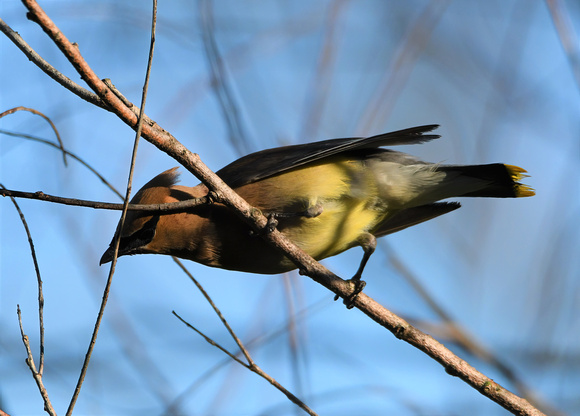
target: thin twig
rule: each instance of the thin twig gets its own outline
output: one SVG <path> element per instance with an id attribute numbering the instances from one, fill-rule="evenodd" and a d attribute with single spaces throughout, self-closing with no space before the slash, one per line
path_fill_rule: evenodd
<path id="1" fill-rule="evenodd" d="M 317 415 L 316 413 L 272 377 L 264 371 L 252 361 L 252 363 L 248 364 L 242 361 L 233 354 L 210 338 L 186 321 L 174 311 L 171 312 L 187 326 L 199 334 L 211 345 L 219 349 L 241 365 L 262 377 L 272 385 L 286 395 L 286 397 L 310 415 Z"/>
<path id="2" fill-rule="evenodd" d="M 53 408 L 49 397 L 46 389 L 43 383 L 42 378 L 42 374 L 38 371 L 36 369 L 29 341 L 28 336 L 24 334 L 22 323 L 21 312 L 19 305 L 17 305 L 17 312 L 21 335 L 27 353 L 27 357 L 26 362 L 31 372 L 40 392 L 44 402 L 44 410 L 52 416 L 56 416 L 56 413 Z"/>
<path id="3" fill-rule="evenodd" d="M 19 215 L 27 236 L 33 261 L 37 279 L 38 293 L 38 302 L 39 306 L 38 310 L 39 314 L 39 342 L 40 346 L 38 375 L 42 377 L 44 366 L 44 326 L 43 315 L 44 301 L 42 287 L 42 281 L 40 271 L 32 238 L 28 225 L 23 213 L 15 199 L 11 197 L 10 198 L 16 209 Z M 0 189 L 5 189 L 3 184 L 0 183 Z"/>
<path id="4" fill-rule="evenodd" d="M 316 303 L 302 309 L 292 316 L 288 318 L 287 322 L 282 324 L 266 336 L 258 336 L 248 341 L 246 345 L 255 348 L 268 343 L 273 340 L 288 332 L 294 323 L 307 317 L 311 317 L 316 313 L 329 305 L 329 297 L 326 296 Z M 217 363 L 202 374 L 198 375 L 197 379 L 191 383 L 189 387 L 182 392 L 165 411 L 163 414 L 168 415 L 174 414 L 176 409 L 185 398 L 199 387 L 210 376 L 231 362 L 227 357 L 225 359 Z M 240 352 L 236 354 L 237 357 L 242 352 Z"/>
<path id="5" fill-rule="evenodd" d="M 155 37 L 157 10 L 157 0 L 153 0 L 153 6 L 151 36 L 150 48 L 141 102 L 141 110 L 139 115 L 130 166 L 129 175 L 125 198 L 119 227 L 122 229 L 127 212 L 131 193 L 134 168 L 137 155 L 137 151 L 143 123 L 143 117 L 147 94 L 149 79 L 153 56 L 155 41 Z M 67 416 L 72 415 L 73 410 L 79 395 L 88 367 L 93 350 L 96 343 L 97 336 L 104 313 L 110 290 L 115 269 L 121 236 L 121 232 L 114 238 L 114 251 L 109 274 L 103 295 L 101 304 L 91 339 L 76 387 L 67 410 Z"/>
<path id="6" fill-rule="evenodd" d="M 14 31 L 0 18 L 0 29 L 33 63 L 58 83 L 81 98 L 95 105 L 106 109 L 106 106 L 100 98 L 94 93 L 83 88 L 57 70 L 46 61 L 39 55 L 22 39 L 18 33 Z"/>
<path id="7" fill-rule="evenodd" d="M 64 165 L 68 166 L 66 158 L 66 154 L 63 143 L 58 130 L 50 118 L 37 110 L 21 106 L 4 111 L 0 115 L 0 119 L 7 115 L 12 114 L 18 111 L 27 111 L 32 113 L 41 117 L 49 123 L 55 134 L 59 144 L 59 148 L 62 152 Z"/>
<path id="8" fill-rule="evenodd" d="M 0 195 L 5 196 L 38 200 L 56 203 L 66 205 L 86 207 L 95 209 L 116 210 L 123 210 L 125 204 L 117 203 L 106 203 L 97 201 L 83 200 L 79 199 L 62 197 L 46 194 L 41 191 L 33 192 L 27 192 L 5 189 L 0 189 Z M 185 211 L 196 206 L 209 203 L 208 197 L 201 197 L 199 198 L 194 198 L 183 201 L 158 204 L 127 204 L 127 211 L 138 211 L 157 212 L 164 213 Z"/>
<path id="9" fill-rule="evenodd" d="M 247 361 L 247 364 L 241 362 L 237 357 L 195 328 L 186 322 L 174 311 L 172 313 L 202 336 L 206 341 L 220 349 L 237 362 L 254 372 L 260 375 L 267 380 L 274 386 L 286 395 L 291 401 L 310 414 L 315 414 L 308 406 L 291 393 L 273 378 L 261 370 L 250 356 L 249 352 L 235 333 L 219 309 L 208 294 L 201 285 L 178 258 L 172 257 L 179 266 L 188 276 L 194 283 L 214 310 L 238 346 Z"/>
<path id="10" fill-rule="evenodd" d="M 212 299 L 202 286 L 189 271 L 178 258 L 172 257 L 173 259 L 187 276 L 191 279 L 198 289 L 203 295 L 214 310 L 236 343 L 246 359 L 249 365 L 255 365 L 248 351 L 239 338 L 235 333 L 219 309 L 215 304 Z"/>
<path id="11" fill-rule="evenodd" d="M 174 311 L 171 312 L 175 316 L 187 326 L 196 332 L 201 336 L 211 345 L 219 349 L 227 355 L 232 359 L 240 364 L 245 367 L 249 369 L 250 365 L 241 360 L 234 354 L 233 354 L 209 337 L 195 327 L 191 324 L 186 321 L 178 314 Z"/>
<path id="12" fill-rule="evenodd" d="M 0 129 L 0 133 L 8 136 L 17 137 L 42 143 L 50 146 L 60 150 L 64 155 L 68 156 L 77 161 L 87 168 L 94 174 L 110 189 L 122 199 L 123 197 L 114 187 L 111 183 L 106 180 L 100 173 L 83 159 L 71 152 L 48 140 L 42 138 L 27 134 L 11 132 L 6 130 Z"/>

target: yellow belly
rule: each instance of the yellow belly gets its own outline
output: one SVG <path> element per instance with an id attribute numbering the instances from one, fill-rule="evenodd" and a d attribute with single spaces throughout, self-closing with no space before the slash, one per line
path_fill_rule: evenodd
<path id="1" fill-rule="evenodd" d="M 252 205 L 260 209 L 265 213 L 300 213 L 317 206 L 323 207 L 320 215 L 311 218 L 300 216 L 279 219 L 278 229 L 312 257 L 320 259 L 334 255 L 353 247 L 362 233 L 369 232 L 386 215 L 377 204 L 378 196 L 376 182 L 361 161 L 352 161 L 337 157 L 334 163 L 326 163 L 322 165 L 312 165 L 287 172 L 235 189 L 238 193 Z"/>

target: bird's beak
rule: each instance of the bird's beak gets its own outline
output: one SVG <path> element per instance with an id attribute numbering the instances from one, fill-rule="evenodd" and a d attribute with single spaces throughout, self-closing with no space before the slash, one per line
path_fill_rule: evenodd
<path id="1" fill-rule="evenodd" d="M 104 253 L 101 258 L 99 264 L 100 265 L 102 265 L 111 262 L 113 258 L 114 251 L 113 247 L 109 247 Z"/>

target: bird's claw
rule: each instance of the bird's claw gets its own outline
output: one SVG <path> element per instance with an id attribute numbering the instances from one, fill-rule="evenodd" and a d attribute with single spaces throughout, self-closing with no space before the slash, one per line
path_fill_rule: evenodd
<path id="1" fill-rule="evenodd" d="M 271 213 L 267 215 L 267 223 L 263 230 L 264 230 L 265 233 L 270 233 L 274 231 L 278 224 L 278 220 L 276 219 L 276 215 L 272 213 Z"/>
<path id="2" fill-rule="evenodd" d="M 263 235 L 271 233 L 275 230 L 278 224 L 278 220 L 276 219 L 277 215 L 274 213 L 268 213 L 270 214 L 266 214 L 267 219 L 267 223 L 266 224 L 263 228 L 258 231 L 250 230 L 250 234 L 251 236 L 258 235 Z"/>
<path id="3" fill-rule="evenodd" d="M 353 286 L 353 290 L 349 295 L 344 298 L 343 303 L 346 305 L 347 309 L 351 309 L 354 307 L 354 303 L 366 285 L 366 282 L 360 279 L 360 277 L 354 277 L 346 281 Z M 336 301 L 341 297 L 337 294 L 334 299 Z"/>

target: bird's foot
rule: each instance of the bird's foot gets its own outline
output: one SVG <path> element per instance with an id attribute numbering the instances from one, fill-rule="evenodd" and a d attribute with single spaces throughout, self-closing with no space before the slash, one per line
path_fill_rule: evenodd
<path id="1" fill-rule="evenodd" d="M 213 204 L 219 201 L 219 197 L 217 193 L 215 191 L 212 190 L 208 191 L 208 192 L 206 196 L 208 205 L 209 204 Z"/>
<path id="2" fill-rule="evenodd" d="M 269 214 L 263 213 L 266 215 L 267 221 L 266 225 L 262 228 L 257 231 L 251 230 L 250 231 L 250 235 L 252 236 L 269 234 L 269 233 L 273 232 L 278 224 L 277 215 L 273 213 L 267 213 Z"/>
<path id="3" fill-rule="evenodd" d="M 344 298 L 343 303 L 346 305 L 347 309 L 351 309 L 354 307 L 354 303 L 366 285 L 365 281 L 361 280 L 360 276 L 356 276 L 346 281 L 353 287 L 353 291 L 349 295 Z M 336 301 L 341 297 L 337 294 L 334 299 Z"/>
<path id="4" fill-rule="evenodd" d="M 297 212 L 270 212 L 268 213 L 264 212 L 268 220 L 266 225 L 261 231 L 264 233 L 270 233 L 274 231 L 278 224 L 278 219 L 295 218 L 303 217 L 308 218 L 313 218 L 319 216 L 323 212 L 323 208 L 321 204 L 316 204 L 303 211 Z"/>
<path id="5" fill-rule="evenodd" d="M 321 204 L 317 203 L 316 205 L 311 206 L 304 211 L 292 212 L 271 212 L 266 215 L 275 219 L 298 218 L 302 217 L 309 218 L 314 218 L 318 216 L 323 212 L 323 208 Z"/>

